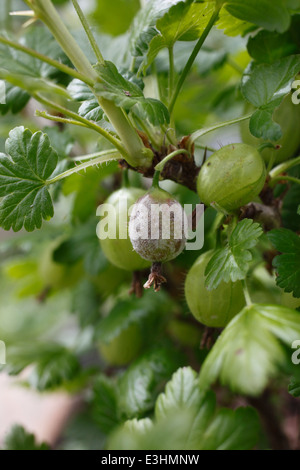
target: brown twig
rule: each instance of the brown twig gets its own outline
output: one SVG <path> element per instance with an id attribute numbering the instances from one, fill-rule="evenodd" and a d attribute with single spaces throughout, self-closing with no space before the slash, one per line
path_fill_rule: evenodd
<path id="1" fill-rule="evenodd" d="M 245 206 L 240 209 L 240 215 L 239 219 L 241 220 L 246 218 L 251 219 L 255 221 L 261 223 L 261 224 L 266 232 L 271 230 L 275 228 L 279 228 L 282 224 L 281 217 L 277 204 L 271 205 L 266 205 L 254 202 L 256 203 L 251 203 Z"/>
<path id="2" fill-rule="evenodd" d="M 183 185 L 195 192 L 197 191 L 196 185 L 197 177 L 201 168 L 196 165 L 193 153 L 194 149 L 192 149 L 192 156 L 187 155 L 186 153 L 180 154 L 176 156 L 166 164 L 161 174 L 162 179 L 168 179 Z M 147 168 L 133 168 L 124 160 L 120 161 L 119 163 L 122 168 L 129 168 L 139 172 L 144 176 L 152 178 L 155 172 L 155 166 L 168 155 L 175 150 L 181 150 L 179 149 L 187 150 L 188 140 L 189 136 L 185 136 L 176 146 L 170 144 L 167 148 L 163 148 L 159 151 L 153 151 L 154 155 L 151 167 Z M 152 148 L 150 144 L 146 141 L 146 136 L 139 133 L 146 147 Z"/>
<path id="3" fill-rule="evenodd" d="M 134 271 L 132 277 L 132 283 L 129 292 L 130 295 L 135 295 L 137 299 L 138 298 L 141 298 L 143 294 L 142 275 L 141 271 Z"/>

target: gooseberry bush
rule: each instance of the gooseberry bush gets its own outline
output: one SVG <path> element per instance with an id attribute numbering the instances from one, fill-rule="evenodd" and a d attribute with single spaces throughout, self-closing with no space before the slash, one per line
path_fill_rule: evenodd
<path id="1" fill-rule="evenodd" d="M 11 233 L 1 242 L 1 277 L 0 338 L 8 347 L 2 372 L 21 377 L 18 382 L 42 393 L 63 390 L 80 397 L 81 405 L 60 437 L 60 449 L 153 450 L 202 450 L 299 449 L 300 341 L 300 104 L 297 78 L 300 71 L 300 0 L 126 0 L 68 1 L 28 0 L 1 2 L 0 77 L 7 91 L 0 107 L 0 226 Z M 132 224 L 140 219 L 140 204 L 204 204 L 204 246 L 199 250 L 184 250 L 185 240 L 166 239 L 130 240 L 119 237 L 120 228 L 132 234 Z M 133 206 L 132 215 L 119 220 L 116 239 L 98 240 L 98 208 L 104 203 L 112 204 L 122 216 L 125 202 Z M 43 448 L 21 427 L 13 428 L 2 446 L 8 449 Z"/>

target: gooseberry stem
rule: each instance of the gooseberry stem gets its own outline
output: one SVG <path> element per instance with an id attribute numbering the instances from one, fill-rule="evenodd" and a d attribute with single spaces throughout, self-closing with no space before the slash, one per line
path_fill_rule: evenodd
<path id="1" fill-rule="evenodd" d="M 98 74 L 89 61 L 84 53 L 66 27 L 54 6 L 50 0 L 25 0 L 29 7 L 34 11 L 37 18 L 44 22 L 80 74 L 89 77 L 91 81 L 95 84 L 101 80 Z M 153 158 L 153 154 L 151 150 L 145 148 L 142 141 L 136 131 L 131 125 L 125 115 L 122 109 L 118 107 L 111 101 L 99 96 L 91 86 L 93 92 L 97 98 L 101 107 L 105 113 L 119 136 L 126 151 L 128 163 L 134 167 L 145 166 L 150 166 Z"/>
<path id="2" fill-rule="evenodd" d="M 217 6 L 210 19 L 206 27 L 193 50 L 181 74 L 169 105 L 169 109 L 170 115 L 172 114 L 177 98 L 179 94 L 187 76 L 191 69 L 197 56 L 203 45 L 207 37 L 218 18 L 221 7 Z"/>
<path id="3" fill-rule="evenodd" d="M 184 149 L 178 149 L 166 156 L 161 162 L 156 165 L 155 170 L 159 172 L 162 172 L 167 162 L 177 155 L 184 154 L 190 155 L 190 152 Z"/>
<path id="4" fill-rule="evenodd" d="M 96 56 L 98 63 L 103 65 L 105 62 L 101 52 L 95 39 L 88 23 L 83 12 L 78 3 L 77 0 L 72 0 L 75 9 L 87 36 Z"/>
<path id="5" fill-rule="evenodd" d="M 32 95 L 36 100 L 45 105 L 71 118 L 71 120 L 76 121 L 80 123 L 86 127 L 94 130 L 100 134 L 116 147 L 118 150 L 127 161 L 128 155 L 122 145 L 120 141 L 113 136 L 107 131 L 92 121 L 90 121 L 63 107 L 49 100 L 38 93 L 33 93 Z"/>
<path id="6" fill-rule="evenodd" d="M 153 178 L 152 184 L 152 188 L 157 188 L 155 189 L 159 188 L 160 171 L 155 171 Z"/>
<path id="7" fill-rule="evenodd" d="M 196 140 L 205 135 L 209 133 L 220 129 L 228 126 L 233 125 L 246 120 L 250 119 L 252 115 L 252 113 L 232 120 L 221 122 L 223 123 L 218 123 L 210 127 L 203 128 L 196 131 L 190 135 L 189 140 L 189 149 L 191 149 Z"/>
<path id="8" fill-rule="evenodd" d="M 128 169 L 124 169 L 123 171 L 122 182 L 122 187 L 125 188 L 129 188 L 130 185 L 129 180 L 129 174 Z"/>
<path id="9" fill-rule="evenodd" d="M 270 173 L 270 176 L 271 180 L 275 178 L 281 174 L 294 167 L 298 165 L 300 165 L 300 156 L 282 163 L 274 168 Z"/>
<path id="10" fill-rule="evenodd" d="M 90 167 L 100 165 L 107 162 L 114 161 L 119 159 L 119 155 L 117 152 L 116 154 L 112 154 L 102 155 L 98 157 L 86 162 L 76 166 L 74 168 L 67 170 L 64 172 L 50 179 L 45 182 L 46 185 L 50 185 L 55 183 L 70 176 L 83 170 L 85 170 Z"/>
<path id="11" fill-rule="evenodd" d="M 91 86 L 93 85 L 93 81 L 89 77 L 66 65 L 62 63 L 48 57 L 34 50 L 16 42 L 4 37 L 0 36 L 0 43 L 8 46 L 14 48 L 12 49 L 18 50 L 47 64 L 74 78 L 78 79 Z"/>
<path id="12" fill-rule="evenodd" d="M 250 295 L 246 281 L 247 280 L 242 280 L 242 283 L 244 295 L 247 306 L 251 306 L 252 305 L 252 301 Z"/>
<path id="13" fill-rule="evenodd" d="M 300 179 L 295 177 L 284 175 L 280 175 L 273 178 L 272 178 L 271 182 L 274 183 L 280 181 L 289 181 L 300 185 Z M 273 184 L 270 185 L 273 186 Z"/>
<path id="14" fill-rule="evenodd" d="M 269 142 L 265 142 L 260 145 L 259 146 L 257 149 L 260 153 L 261 152 L 265 149 L 268 148 L 274 149 L 272 150 L 277 150 L 278 148 L 271 143 Z"/>

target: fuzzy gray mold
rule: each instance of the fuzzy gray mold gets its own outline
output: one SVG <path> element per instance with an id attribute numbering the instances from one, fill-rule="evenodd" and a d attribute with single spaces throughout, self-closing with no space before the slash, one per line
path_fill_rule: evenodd
<path id="1" fill-rule="evenodd" d="M 186 242 L 187 221 L 186 216 L 182 207 L 169 193 L 159 189 L 152 189 L 135 204 L 132 211 L 129 224 L 129 236 L 134 249 L 142 258 L 154 262 L 163 262 L 171 260 L 177 257 L 184 249 Z"/>

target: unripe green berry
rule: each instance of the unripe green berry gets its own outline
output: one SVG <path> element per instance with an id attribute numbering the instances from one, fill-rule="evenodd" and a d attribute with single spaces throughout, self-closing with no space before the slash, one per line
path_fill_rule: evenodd
<path id="1" fill-rule="evenodd" d="M 109 364 L 113 366 L 121 366 L 126 365 L 136 358 L 141 348 L 142 344 L 142 336 L 140 328 L 137 324 L 131 324 L 117 336 L 107 343 L 103 342 L 99 343 L 99 351 L 101 355 L 105 360 Z"/>
<path id="2" fill-rule="evenodd" d="M 275 111 L 273 116 L 273 120 L 280 125 L 282 131 L 282 135 L 281 139 L 272 143 L 281 147 L 277 150 L 270 148 L 265 148 L 261 153 L 263 158 L 267 163 L 274 157 L 274 165 L 290 159 L 295 156 L 300 148 L 300 133 L 298 130 L 300 126 L 300 106 L 293 103 L 291 95 L 289 94 L 284 99 L 280 105 Z M 242 139 L 245 143 L 256 146 L 259 146 L 265 140 L 256 138 L 250 133 L 248 121 L 243 121 L 240 126 Z M 248 113 L 255 109 L 250 104 L 245 108 L 245 113 Z"/>
<path id="3" fill-rule="evenodd" d="M 205 270 L 208 263 L 213 255 L 213 250 L 200 255 L 190 270 L 186 278 L 185 285 L 185 295 L 190 311 L 198 321 L 209 327 L 225 327 L 234 316 L 240 312 L 245 305 L 245 300 L 242 285 L 240 281 L 234 283 L 230 282 L 228 283 L 222 282 L 216 289 L 209 291 L 205 286 Z"/>
<path id="4" fill-rule="evenodd" d="M 138 199 L 146 193 L 142 189 L 134 188 L 124 188 L 115 192 L 106 200 L 105 204 L 110 204 L 116 209 L 117 223 L 116 232 L 117 238 L 113 239 L 111 238 L 101 239 L 100 241 L 101 247 L 106 257 L 112 264 L 121 269 L 132 271 L 142 270 L 148 267 L 150 263 L 141 258 L 133 249 L 128 234 L 128 226 L 129 216 L 120 220 L 121 213 L 125 214 L 127 209 L 128 210 Z M 127 239 L 120 239 L 119 236 L 120 224 L 124 224 L 123 228 L 127 231 Z"/>
<path id="5" fill-rule="evenodd" d="M 197 182 L 197 191 L 202 202 L 208 206 L 215 204 L 230 213 L 251 202 L 259 195 L 264 186 L 266 178 L 266 168 L 263 160 L 258 150 L 251 146 L 239 143 L 225 146 L 213 154 L 202 167 L 199 174 Z"/>

